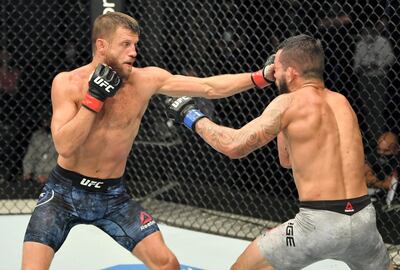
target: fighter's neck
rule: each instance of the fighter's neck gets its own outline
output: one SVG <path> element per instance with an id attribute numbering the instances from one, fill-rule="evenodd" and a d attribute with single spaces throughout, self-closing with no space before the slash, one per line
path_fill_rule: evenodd
<path id="1" fill-rule="evenodd" d="M 100 56 L 96 55 L 95 55 L 92 60 L 91 63 L 89 63 L 90 66 L 95 67 L 99 64 L 102 63 L 104 63 L 104 58 Z"/>
<path id="2" fill-rule="evenodd" d="M 303 84 L 300 88 L 312 87 L 318 89 L 323 89 L 324 87 L 324 85 L 323 84 L 313 83 L 305 83 L 307 84 Z"/>
<path id="3" fill-rule="evenodd" d="M 322 81 L 318 80 L 303 80 L 305 81 L 300 81 L 294 85 L 293 85 L 292 89 L 295 91 L 306 88 L 310 87 L 314 88 L 318 90 L 319 89 L 324 89 L 325 87 L 324 83 Z"/>

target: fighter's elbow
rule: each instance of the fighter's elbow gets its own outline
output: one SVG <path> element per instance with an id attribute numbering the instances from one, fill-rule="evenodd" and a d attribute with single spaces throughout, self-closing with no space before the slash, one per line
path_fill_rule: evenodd
<path id="1" fill-rule="evenodd" d="M 238 154 L 235 152 L 225 152 L 224 154 L 231 159 L 238 159 L 244 156 Z"/>
<path id="2" fill-rule="evenodd" d="M 215 99 L 219 98 L 218 92 L 217 92 L 215 88 L 208 85 L 205 85 L 204 89 L 203 93 L 204 91 L 204 97 L 208 99 Z"/>
<path id="3" fill-rule="evenodd" d="M 282 149 L 279 149 L 279 154 L 278 156 L 280 165 L 284 168 L 289 169 L 293 168 L 292 167 L 289 155 L 288 154 L 286 148 L 283 152 Z"/>
<path id="4" fill-rule="evenodd" d="M 282 164 L 281 162 L 281 166 L 286 169 L 291 169 L 292 168 L 291 164 Z"/>
<path id="5" fill-rule="evenodd" d="M 291 163 L 288 161 L 284 161 L 280 160 L 280 164 L 282 167 L 287 169 L 291 169 L 292 167 Z"/>
<path id="6" fill-rule="evenodd" d="M 72 156 L 73 155 L 73 151 L 69 151 L 65 149 L 60 148 L 56 148 L 57 153 L 62 157 L 66 159 Z"/>
<path id="7" fill-rule="evenodd" d="M 56 151 L 60 156 L 64 158 L 68 158 L 72 156 L 74 153 L 75 149 L 74 148 L 68 145 L 64 145 L 55 143 L 55 147 Z"/>
<path id="8" fill-rule="evenodd" d="M 232 146 L 228 148 L 223 153 L 231 159 L 239 159 L 244 157 L 248 155 L 248 153 L 243 151 L 239 148 Z"/>
<path id="9" fill-rule="evenodd" d="M 204 86 L 204 92 L 203 90 L 204 96 L 205 98 L 210 99 L 217 99 L 226 97 L 232 95 L 229 91 L 229 89 L 227 89 L 219 87 L 217 88 L 208 84 Z"/>

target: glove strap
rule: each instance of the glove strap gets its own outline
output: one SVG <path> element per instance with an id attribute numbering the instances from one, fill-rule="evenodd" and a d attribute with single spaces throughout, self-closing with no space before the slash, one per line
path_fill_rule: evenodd
<path id="1" fill-rule="evenodd" d="M 104 102 L 90 95 L 89 93 L 90 92 L 86 93 L 85 97 L 82 102 L 82 106 L 83 106 L 88 109 L 92 111 L 97 113 L 98 112 L 101 110 Z"/>
<path id="2" fill-rule="evenodd" d="M 197 109 L 192 109 L 188 111 L 183 120 L 183 124 L 190 129 L 194 130 L 195 124 L 198 120 L 204 117 L 206 117 L 202 112 Z"/>
<path id="3" fill-rule="evenodd" d="M 259 88 L 263 88 L 267 86 L 270 82 L 269 82 L 264 78 L 263 73 L 263 69 L 260 70 L 252 73 L 251 72 L 251 77 L 253 84 Z"/>

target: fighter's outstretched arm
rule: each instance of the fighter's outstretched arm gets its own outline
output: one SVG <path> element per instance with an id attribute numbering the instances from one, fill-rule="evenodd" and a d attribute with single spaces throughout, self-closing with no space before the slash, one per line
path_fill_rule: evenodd
<path id="1" fill-rule="evenodd" d="M 219 75 L 205 78 L 201 78 L 189 76 L 175 75 L 171 75 L 162 85 L 158 93 L 176 97 L 181 96 L 191 96 L 202 97 L 210 99 L 215 99 L 230 96 L 255 87 L 251 79 L 251 73 L 242 73 L 240 74 L 233 74 Z"/>
<path id="2" fill-rule="evenodd" d="M 200 78 L 191 76 L 173 75 L 163 69 L 155 68 L 155 71 L 160 82 L 159 91 L 157 92 L 170 96 L 195 96 L 213 99 L 231 96 L 254 87 L 263 88 L 271 84 L 274 80 L 274 55 L 267 60 L 267 61 L 262 69 L 256 72 L 250 73 L 230 74 L 218 75 L 204 78 Z"/>
<path id="3" fill-rule="evenodd" d="M 284 114 L 291 103 L 292 99 L 290 95 L 285 94 L 277 97 L 271 102 L 260 116 L 239 129 L 235 129 L 222 126 L 216 124 L 204 116 L 193 104 L 188 97 L 184 97 L 170 101 L 169 108 L 170 116 L 175 115 L 175 120 L 179 121 L 183 121 L 186 126 L 194 130 L 209 144 L 215 149 L 233 159 L 244 157 L 255 150 L 263 146 L 275 138 L 281 130 L 287 126 L 282 120 Z"/>

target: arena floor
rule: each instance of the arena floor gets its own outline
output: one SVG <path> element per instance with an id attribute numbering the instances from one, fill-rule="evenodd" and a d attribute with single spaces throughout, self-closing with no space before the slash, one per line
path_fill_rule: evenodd
<path id="1" fill-rule="evenodd" d="M 56 270 L 90 270 L 94 269 L 113 270 L 132 270 L 147 269 L 128 252 L 117 244 L 100 230 L 92 226 L 84 225 L 74 227 L 66 241 L 55 257 L 51 269 Z M 219 236 L 177 228 L 161 224 L 160 227 L 168 245 L 174 252 L 182 265 L 181 269 L 190 270 L 202 269 L 217 270 L 229 269 L 230 265 L 234 262 L 236 258 L 245 248 L 249 242 L 232 238 Z M 5 270 L 20 269 L 23 237 L 30 215 L 0 215 L 0 244 L 0 259 L 1 263 L 0 268 Z M 348 270 L 349 268 L 343 263 L 331 260 L 327 260 L 311 265 L 303 270 Z"/>

